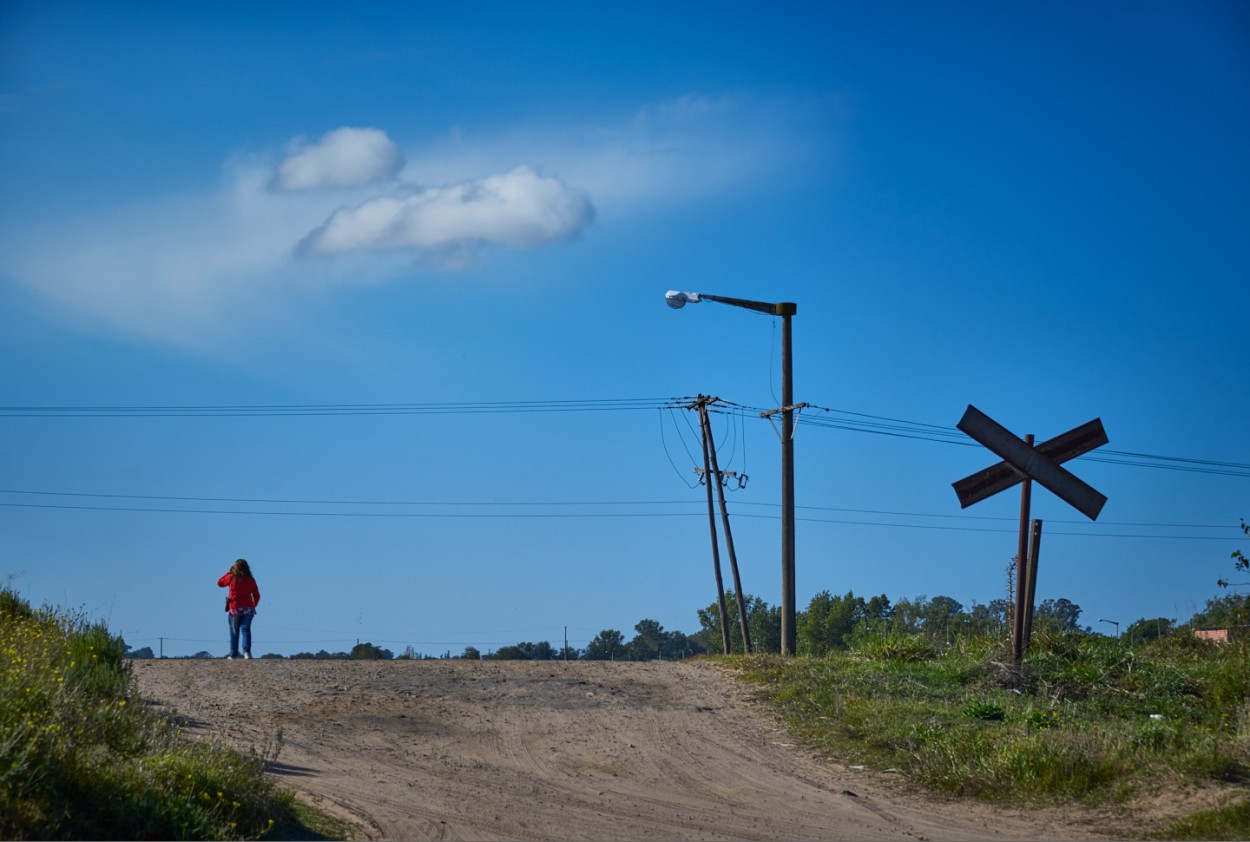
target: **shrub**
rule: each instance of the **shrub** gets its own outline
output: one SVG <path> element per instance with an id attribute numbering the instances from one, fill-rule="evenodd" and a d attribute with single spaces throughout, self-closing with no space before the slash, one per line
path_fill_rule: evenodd
<path id="1" fill-rule="evenodd" d="M 276 829 L 287 832 L 298 827 L 291 794 L 279 792 L 263 773 L 266 756 L 241 756 L 218 747 L 184 741 L 170 721 L 159 719 L 142 707 L 124 659 L 124 644 L 104 626 L 48 609 L 34 610 L 8 590 L 0 592 L 0 783 L 0 838 L 72 839 L 79 838 L 182 839 L 258 838 Z"/>
<path id="2" fill-rule="evenodd" d="M 928 661 L 938 656 L 938 650 L 926 636 L 918 634 L 904 634 L 891 632 L 858 639 L 853 649 L 854 654 L 873 660 L 890 660 L 908 662 L 917 662 Z"/>

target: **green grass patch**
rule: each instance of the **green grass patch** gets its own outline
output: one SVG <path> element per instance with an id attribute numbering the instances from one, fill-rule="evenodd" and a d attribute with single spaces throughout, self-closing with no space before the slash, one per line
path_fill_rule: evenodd
<path id="1" fill-rule="evenodd" d="M 1181 840 L 1242 840 L 1250 838 L 1250 797 L 1232 805 L 1210 810 L 1200 811 L 1172 825 L 1162 832 L 1148 837 L 1154 839 Z"/>
<path id="2" fill-rule="evenodd" d="M 144 709 L 124 660 L 124 644 L 103 625 L 49 609 L 33 609 L 8 589 L 0 591 L 0 837 L 7 839 L 203 839 L 328 838 L 307 821 L 307 811 L 263 774 L 266 761 L 276 758 L 276 748 L 245 756 L 216 746 L 184 740 L 176 726 Z"/>
<path id="3" fill-rule="evenodd" d="M 948 646 L 892 634 L 858 641 L 854 649 L 822 658 L 749 657 L 732 659 L 804 742 L 844 762 L 896 770 L 937 791 L 1007 802 L 1062 801 L 1102 804 L 1121 802 L 1163 780 L 1202 786 L 1227 786 L 1240 791 L 1250 779 L 1250 653 L 1245 642 L 1216 646 L 1177 636 L 1136 648 L 1098 635 L 1039 635 L 1021 670 L 1012 669 L 1002 641 L 972 637 Z M 1207 820 L 1213 823 L 1241 820 L 1240 830 L 1229 838 L 1250 838 L 1242 805 Z"/>

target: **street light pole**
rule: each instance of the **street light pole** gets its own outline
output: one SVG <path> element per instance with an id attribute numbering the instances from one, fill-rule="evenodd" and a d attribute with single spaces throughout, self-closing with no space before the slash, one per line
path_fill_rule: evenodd
<path id="1" fill-rule="evenodd" d="M 689 292 L 667 291 L 665 300 L 671 308 L 680 309 L 687 303 L 698 303 L 704 299 L 782 317 L 782 406 L 778 411 L 781 416 L 781 506 L 782 510 L 781 555 L 782 579 L 781 612 L 781 655 L 793 655 L 796 651 L 795 521 L 793 427 L 792 329 L 791 318 L 797 311 L 797 305 L 791 302 L 771 303 Z"/>
<path id="2" fill-rule="evenodd" d="M 792 655 L 796 654 L 796 636 L 795 533 L 793 414 L 792 349 L 791 317 L 797 309 L 793 303 L 777 305 L 782 319 L 782 408 L 781 461 L 782 483 L 781 495 L 782 515 L 782 600 L 781 655 Z"/>

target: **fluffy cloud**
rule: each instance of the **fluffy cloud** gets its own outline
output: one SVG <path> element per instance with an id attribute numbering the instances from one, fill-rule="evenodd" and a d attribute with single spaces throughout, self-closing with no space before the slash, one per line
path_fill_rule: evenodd
<path id="1" fill-rule="evenodd" d="M 76 208 L 71 202 L 0 232 L 0 284 L 16 283 L 31 291 L 59 319 L 214 354 L 226 353 L 246 338 L 302 328 L 333 292 L 396 280 L 423 281 L 426 270 L 464 269 L 483 245 L 514 249 L 540 246 L 577 236 L 599 215 L 612 222 L 641 214 L 667 226 L 692 207 L 759 201 L 760 195 L 806 181 L 836 158 L 838 99 L 770 100 L 728 95 L 716 98 L 686 97 L 599 119 L 584 115 L 574 123 L 514 127 L 499 135 L 461 129 L 408 151 L 409 163 L 381 129 L 341 127 L 310 144 L 295 145 L 276 167 L 250 155 L 228 161 L 216 190 L 197 188 L 130 200 L 121 196 L 104 208 Z M 336 259 L 293 259 L 297 253 L 332 256 Z"/>
<path id="2" fill-rule="evenodd" d="M 404 157 L 400 149 L 380 129 L 343 127 L 329 132 L 314 144 L 300 148 L 279 163 L 269 188 L 277 192 L 287 192 L 328 188 L 360 187 L 394 177 L 404 165 Z"/>
<path id="3" fill-rule="evenodd" d="M 373 198 L 354 208 L 339 209 L 300 244 L 302 254 L 331 254 L 412 248 L 428 251 L 455 249 L 474 244 L 493 244 L 524 249 L 578 235 L 594 217 L 590 201 L 555 178 L 540 175 L 527 166 L 519 166 L 504 174 L 442 187 L 425 188 L 405 196 Z"/>

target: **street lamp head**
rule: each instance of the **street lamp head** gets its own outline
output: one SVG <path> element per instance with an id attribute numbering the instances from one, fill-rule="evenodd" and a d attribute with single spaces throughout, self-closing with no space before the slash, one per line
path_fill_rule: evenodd
<path id="1" fill-rule="evenodd" d="M 680 309 L 687 303 L 698 303 L 701 299 L 699 293 L 690 293 L 672 290 L 668 290 L 665 295 L 667 304 L 674 309 Z"/>

